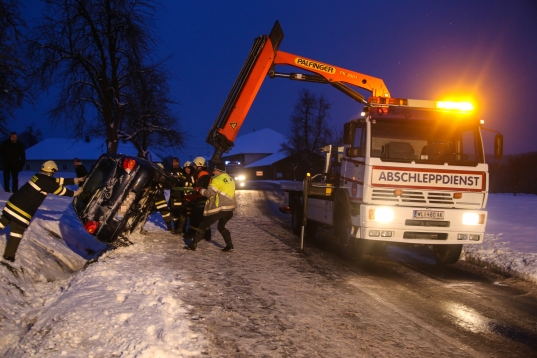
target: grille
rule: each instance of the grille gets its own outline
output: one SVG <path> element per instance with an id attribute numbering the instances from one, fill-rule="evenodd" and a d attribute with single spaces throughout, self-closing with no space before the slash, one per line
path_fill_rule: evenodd
<path id="1" fill-rule="evenodd" d="M 432 240 L 447 240 L 448 234 L 446 233 L 440 233 L 418 232 L 404 232 L 403 237 L 403 239 L 411 239 Z"/>
<path id="2" fill-rule="evenodd" d="M 448 221 L 442 221 L 422 220 L 416 220 L 408 219 L 405 221 L 405 225 L 409 226 L 413 226 L 434 227 L 450 227 L 450 222 Z"/>
<path id="3" fill-rule="evenodd" d="M 453 200 L 452 199 L 452 195 L 449 193 L 441 193 L 429 192 L 427 198 L 429 203 L 444 204 L 454 204 Z"/>
<path id="4" fill-rule="evenodd" d="M 425 193 L 421 191 L 415 191 L 403 190 L 400 197 L 396 196 L 393 189 L 373 189 L 372 194 L 372 201 L 389 201 L 402 203 L 445 204 L 455 204 L 452 198 L 452 193 L 435 192 L 431 192 Z"/>

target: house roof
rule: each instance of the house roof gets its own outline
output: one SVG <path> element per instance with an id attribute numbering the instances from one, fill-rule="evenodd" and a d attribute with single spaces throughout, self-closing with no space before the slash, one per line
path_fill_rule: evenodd
<path id="1" fill-rule="evenodd" d="M 84 141 L 62 138 L 48 138 L 31 147 L 26 150 L 26 160 L 73 160 L 73 158 L 78 158 L 81 160 L 97 160 L 106 150 L 105 142 L 103 140 L 93 139 L 88 142 Z M 132 143 L 129 142 L 125 143 L 119 142 L 117 154 L 123 154 L 133 156 L 137 156 L 138 152 Z M 163 161 L 157 155 L 150 151 L 148 158 L 155 162 Z"/>
<path id="2" fill-rule="evenodd" d="M 285 158 L 286 158 L 286 154 L 285 154 L 281 152 L 277 152 L 273 154 L 256 161 L 245 166 L 244 168 L 252 168 L 270 165 Z"/>
<path id="3" fill-rule="evenodd" d="M 280 149 L 280 145 L 287 140 L 286 136 L 269 128 L 266 128 L 261 130 L 249 133 L 236 138 L 234 146 L 229 153 L 226 153 L 225 156 L 241 154 L 268 153 L 277 153 Z"/>

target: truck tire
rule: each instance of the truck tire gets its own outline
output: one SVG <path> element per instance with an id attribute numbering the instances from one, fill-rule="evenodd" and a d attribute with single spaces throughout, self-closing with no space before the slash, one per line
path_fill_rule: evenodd
<path id="1" fill-rule="evenodd" d="M 339 248 L 339 252 L 341 257 L 347 260 L 360 260 L 363 254 L 364 244 L 365 244 L 362 239 L 356 239 L 350 236 L 352 224 L 351 223 L 350 212 L 348 209 L 348 204 L 341 200 L 337 200 L 334 215 L 334 235 Z"/>
<path id="2" fill-rule="evenodd" d="M 302 223 L 303 217 L 303 207 L 300 199 L 294 199 L 291 205 L 291 222 L 292 230 L 295 235 L 300 236 L 301 232 Z"/>
<path id="3" fill-rule="evenodd" d="M 448 245 L 433 245 L 433 251 L 437 264 L 452 264 L 456 263 L 459 259 L 461 255 L 462 248 L 462 244 L 452 244 Z"/>
<path id="4" fill-rule="evenodd" d="M 314 221 L 310 220 L 307 220 L 306 226 L 305 229 L 305 240 L 309 240 L 313 241 L 315 238 L 317 231 L 318 227 L 318 223 Z"/>

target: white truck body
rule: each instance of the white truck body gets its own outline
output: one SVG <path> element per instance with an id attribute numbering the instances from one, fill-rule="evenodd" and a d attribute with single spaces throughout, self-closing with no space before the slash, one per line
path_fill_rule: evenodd
<path id="1" fill-rule="evenodd" d="M 484 161 L 480 122 L 475 115 L 447 112 L 441 110 L 405 107 L 370 106 L 363 117 L 346 126 L 344 135 L 349 143 L 337 149 L 332 146 L 324 147 L 327 163 L 325 173 L 313 176 L 305 182 L 281 182 L 284 193 L 283 207 L 289 208 L 294 216 L 293 221 L 295 233 L 300 233 L 296 225 L 303 223 L 314 227 L 309 233 L 313 233 L 318 225 L 338 231 L 338 226 L 345 226 L 339 239 L 348 250 L 355 250 L 358 244 L 365 242 L 399 243 L 440 246 L 460 252 L 461 244 L 479 244 L 483 242 L 487 218 L 486 206 L 488 193 L 488 166 Z M 451 259 L 441 260 L 451 264 L 457 254 L 453 252 Z M 386 111 L 378 116 L 377 107 Z M 295 207 L 303 206 L 306 201 L 306 207 L 302 210 Z M 307 219 L 303 221 L 303 211 Z M 306 191 L 307 201 L 303 200 Z"/>

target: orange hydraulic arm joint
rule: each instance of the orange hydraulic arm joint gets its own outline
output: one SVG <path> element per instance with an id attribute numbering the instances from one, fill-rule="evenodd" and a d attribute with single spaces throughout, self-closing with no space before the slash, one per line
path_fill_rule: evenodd
<path id="1" fill-rule="evenodd" d="M 382 79 L 381 79 L 343 68 L 324 63 L 282 51 L 278 51 L 275 59 L 273 63 L 273 67 L 269 72 L 269 77 L 285 77 L 294 80 L 323 83 L 330 84 L 355 100 L 364 104 L 368 103 L 363 96 L 346 85 L 349 84 L 370 91 L 374 97 L 390 97 L 388 90 Z M 277 73 L 273 70 L 275 65 L 288 65 L 315 73 L 313 75 L 309 74 L 290 73 L 288 74 Z"/>
<path id="2" fill-rule="evenodd" d="M 220 162 L 222 154 L 229 151 L 233 147 L 235 139 L 254 100 L 258 92 L 260 87 L 271 67 L 276 53 L 284 35 L 280 25 L 277 20 L 269 36 L 263 35 L 255 39 L 252 49 L 238 77 L 235 82 L 229 95 L 219 115 L 215 121 L 206 139 L 207 143 L 215 147 L 215 150 L 211 159 L 215 163 Z"/>

